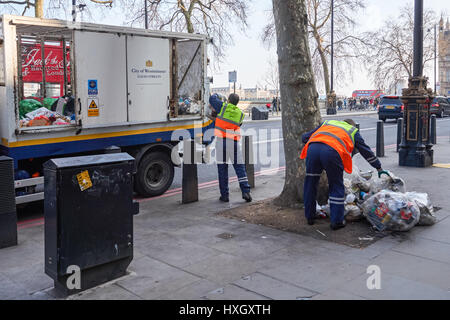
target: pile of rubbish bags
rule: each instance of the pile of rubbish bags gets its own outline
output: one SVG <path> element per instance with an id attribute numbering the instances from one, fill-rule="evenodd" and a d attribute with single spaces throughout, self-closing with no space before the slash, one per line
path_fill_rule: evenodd
<path id="1" fill-rule="evenodd" d="M 178 107 L 179 105 L 178 114 L 181 115 L 190 115 L 199 114 L 201 110 L 201 106 L 200 102 L 192 98 L 188 97 L 181 97 L 179 98 Z"/>
<path id="2" fill-rule="evenodd" d="M 20 101 L 19 106 L 20 127 L 30 127 L 56 125 L 67 125 L 75 123 L 75 116 L 74 112 L 69 112 L 67 106 L 67 99 L 61 98 L 46 98 L 41 102 L 34 99 L 27 99 Z"/>
<path id="3" fill-rule="evenodd" d="M 379 178 L 377 173 L 373 176 L 371 171 L 362 173 L 356 165 L 353 165 L 353 172 L 348 178 L 344 178 L 345 194 L 346 194 L 345 205 L 345 219 L 348 221 L 358 221 L 365 218 L 379 231 L 407 231 L 416 225 L 422 225 L 426 226 L 433 225 L 436 221 L 434 210 L 427 193 L 407 192 L 404 180 L 389 172 L 389 176 L 383 175 Z M 329 204 L 322 206 L 317 205 L 317 212 L 319 216 L 328 215 L 330 210 Z"/>

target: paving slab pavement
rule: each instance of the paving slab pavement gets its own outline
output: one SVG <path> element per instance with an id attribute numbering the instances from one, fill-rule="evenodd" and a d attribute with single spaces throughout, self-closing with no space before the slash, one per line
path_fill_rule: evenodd
<path id="1" fill-rule="evenodd" d="M 434 205 L 443 208 L 436 213 L 440 221 L 432 227 L 417 227 L 407 233 L 385 237 L 364 249 L 356 249 L 326 241 L 222 217 L 216 214 L 220 211 L 244 205 L 236 182 L 231 184 L 230 204 L 218 202 L 218 186 L 202 189 L 199 202 L 182 206 L 180 194 L 160 198 L 140 200 L 140 214 L 134 218 L 135 233 L 134 240 L 135 256 L 125 277 L 70 297 L 74 299 L 286 299 L 310 300 L 333 299 L 450 299 L 450 232 L 450 198 L 447 194 L 450 186 L 450 169 L 436 168 L 407 168 L 398 166 L 398 154 L 392 149 L 386 149 L 386 157 L 381 159 L 384 168 L 392 171 L 405 179 L 407 189 L 422 192 L 428 192 Z M 56 299 L 52 289 L 52 281 L 44 273 L 43 259 L 44 245 L 43 225 L 19 229 L 19 246 L 0 250 L 0 299 Z M 275 174 L 257 176 L 256 187 L 252 192 L 256 201 L 274 197 L 282 191 L 285 172 L 281 170 Z M 435 162 L 450 162 L 450 143 L 447 137 L 439 139 L 435 151 Z M 381 289 L 369 290 L 366 285 L 369 275 L 366 268 L 371 265 L 378 265 L 381 271 Z M 364 164 L 356 157 L 357 163 L 364 169 Z"/>

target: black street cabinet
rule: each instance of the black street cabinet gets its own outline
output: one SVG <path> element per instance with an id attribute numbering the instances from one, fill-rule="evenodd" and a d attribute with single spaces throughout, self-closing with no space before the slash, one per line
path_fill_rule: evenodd
<path id="1" fill-rule="evenodd" d="M 45 232 L 45 273 L 53 279 L 56 291 L 66 295 L 76 293 L 125 275 L 127 268 L 133 257 L 133 215 L 138 213 L 138 203 L 133 202 L 133 188 L 134 158 L 126 153 L 114 153 L 88 156 L 53 159 L 44 163 L 44 178 L 45 186 L 44 196 Z M 75 278 L 78 269 L 79 278 Z"/>
<path id="2" fill-rule="evenodd" d="M 13 159 L 5 156 L 0 156 L 0 249 L 17 245 L 17 221 L 15 195 L 14 174 L 14 163 Z"/>

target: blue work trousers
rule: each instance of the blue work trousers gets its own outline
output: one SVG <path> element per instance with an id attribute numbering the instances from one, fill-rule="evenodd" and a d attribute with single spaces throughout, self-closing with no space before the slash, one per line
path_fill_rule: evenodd
<path id="1" fill-rule="evenodd" d="M 250 193 L 250 185 L 249 185 L 246 173 L 245 165 L 242 157 L 242 153 L 238 142 L 230 139 L 221 138 L 217 138 L 216 145 L 216 155 L 218 170 L 219 185 L 220 189 L 221 196 L 226 198 L 229 194 L 228 179 L 229 179 L 228 172 L 228 164 L 231 163 L 235 170 L 242 193 Z"/>
<path id="2" fill-rule="evenodd" d="M 314 218 L 316 211 L 316 203 L 317 187 L 322 171 L 325 170 L 328 178 L 329 188 L 329 197 L 331 221 L 334 224 L 343 222 L 344 216 L 345 190 L 343 179 L 343 163 L 341 158 L 337 151 L 325 144 L 321 143 L 311 143 L 308 148 L 306 160 L 306 175 L 304 185 L 304 195 L 305 215 L 308 220 Z"/>

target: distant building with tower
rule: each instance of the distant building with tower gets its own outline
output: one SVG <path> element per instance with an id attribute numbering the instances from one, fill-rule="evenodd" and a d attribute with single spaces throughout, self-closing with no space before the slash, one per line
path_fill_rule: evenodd
<path id="1" fill-rule="evenodd" d="M 438 65 L 439 71 L 439 87 L 437 90 L 440 95 L 450 96 L 450 24 L 449 20 L 444 24 L 444 20 L 442 17 L 439 23 L 439 36 L 438 40 L 439 56 L 439 61 Z"/>

